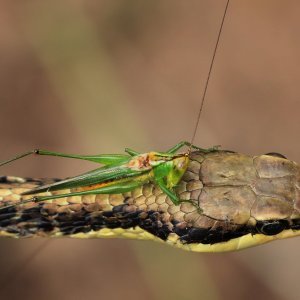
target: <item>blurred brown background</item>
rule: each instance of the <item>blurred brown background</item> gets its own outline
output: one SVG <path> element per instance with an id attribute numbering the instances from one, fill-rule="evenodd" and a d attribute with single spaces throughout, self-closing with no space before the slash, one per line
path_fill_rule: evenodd
<path id="1" fill-rule="evenodd" d="M 0 160 L 36 147 L 63 152 L 89 154 L 122 152 L 126 146 L 140 151 L 163 150 L 191 137 L 218 30 L 226 1 L 137 0 L 61 1 L 17 1 L 1 0 L 0 5 Z M 52 240 L 37 254 L 33 252 L 43 244 L 44 240 L 0 240 L 0 299 L 212 299 L 299 299 L 299 255 L 300 239 L 294 238 L 235 253 L 215 255 L 185 252 L 156 243 L 124 240 Z M 288 158 L 300 162 L 299 124 L 299 103 L 300 1 L 237 1 L 231 1 L 195 143 L 204 147 L 219 144 L 225 148 L 253 155 L 274 151 L 285 154 Z M 66 159 L 44 158 L 24 159 L 1 169 L 1 174 L 34 177 L 66 177 L 88 170 L 93 165 Z"/>

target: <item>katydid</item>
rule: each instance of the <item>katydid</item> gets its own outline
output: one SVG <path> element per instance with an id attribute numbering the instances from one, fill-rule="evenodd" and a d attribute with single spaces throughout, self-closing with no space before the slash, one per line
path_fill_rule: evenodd
<path id="1" fill-rule="evenodd" d="M 23 195 L 32 195 L 49 191 L 59 191 L 65 189 L 76 189 L 76 191 L 65 194 L 59 194 L 48 196 L 36 196 L 18 203 L 37 202 L 72 196 L 78 196 L 92 194 L 115 194 L 128 192 L 146 183 L 151 182 L 158 185 L 161 189 L 171 200 L 176 205 L 188 200 L 180 200 L 173 188 L 180 182 L 180 181 L 186 170 L 189 162 L 189 154 L 191 148 L 204 152 L 216 151 L 219 147 L 215 146 L 207 149 L 203 149 L 193 145 L 188 142 L 180 142 L 166 152 L 151 152 L 142 154 L 131 149 L 125 148 L 126 154 L 120 154 L 82 155 L 67 154 L 45 150 L 34 150 L 18 155 L 11 159 L 0 163 L 0 167 L 14 161 L 32 154 L 61 157 L 85 160 L 102 164 L 104 166 L 80 175 L 47 185 L 41 186 L 35 189 L 23 193 Z M 180 153 L 175 153 L 181 148 L 185 146 L 191 147 L 188 152 Z"/>

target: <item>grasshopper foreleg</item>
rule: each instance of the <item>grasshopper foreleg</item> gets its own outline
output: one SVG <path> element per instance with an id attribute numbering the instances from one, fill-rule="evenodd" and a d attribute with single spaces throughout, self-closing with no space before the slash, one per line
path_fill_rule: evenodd
<path id="1" fill-rule="evenodd" d="M 178 150 L 185 146 L 190 147 L 196 150 L 207 153 L 211 152 L 218 151 L 218 150 L 220 146 L 215 146 L 208 148 L 207 149 L 198 147 L 194 145 L 189 142 L 185 141 L 183 141 L 177 144 L 173 147 L 167 151 L 167 153 L 172 154 L 176 153 Z"/>
<path id="2" fill-rule="evenodd" d="M 189 203 L 196 207 L 198 212 L 201 213 L 202 211 L 202 210 L 197 203 L 196 203 L 192 200 L 181 200 L 176 194 L 173 190 L 168 188 L 163 181 L 164 180 L 159 180 L 157 181 L 156 181 L 158 185 L 161 189 L 171 200 L 175 205 L 178 205 L 182 203 Z"/>

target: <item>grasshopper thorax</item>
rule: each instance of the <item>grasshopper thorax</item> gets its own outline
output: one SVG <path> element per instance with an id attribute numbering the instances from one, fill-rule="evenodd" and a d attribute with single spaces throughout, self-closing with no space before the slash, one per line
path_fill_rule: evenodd
<path id="1" fill-rule="evenodd" d="M 174 154 L 157 152 L 150 152 L 148 153 L 140 154 L 136 156 L 132 157 L 128 163 L 128 167 L 133 170 L 140 171 L 145 171 L 152 170 L 155 178 L 165 178 L 166 183 L 168 187 L 172 187 L 178 184 L 181 179 L 183 175 L 186 171 L 189 163 L 189 153 Z"/>

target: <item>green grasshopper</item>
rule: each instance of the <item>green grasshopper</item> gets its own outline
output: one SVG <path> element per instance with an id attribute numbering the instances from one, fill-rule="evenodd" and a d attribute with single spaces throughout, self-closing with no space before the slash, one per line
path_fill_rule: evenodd
<path id="1" fill-rule="evenodd" d="M 187 200 L 181 200 L 173 189 L 180 181 L 187 169 L 190 160 L 189 156 L 192 148 L 204 152 L 210 152 L 215 151 L 219 148 L 216 146 L 207 149 L 203 149 L 184 141 L 177 144 L 166 152 L 150 152 L 142 154 L 131 149 L 125 148 L 126 154 L 113 154 L 91 155 L 88 156 L 68 154 L 43 150 L 33 150 L 19 155 L 4 162 L 0 163 L 0 167 L 11 162 L 32 154 L 80 159 L 103 164 L 104 166 L 80 175 L 62 180 L 58 182 L 38 187 L 22 194 L 23 195 L 32 195 L 45 192 L 76 188 L 76 192 L 46 196 L 36 196 L 18 203 L 23 204 L 29 202 L 37 202 L 72 196 L 78 196 L 92 194 L 115 194 L 129 192 L 142 185 L 151 182 L 159 186 L 162 191 L 168 196 L 175 205 L 179 205 L 182 202 L 194 202 Z M 190 151 L 183 153 L 175 153 L 181 148 L 188 145 Z"/>

